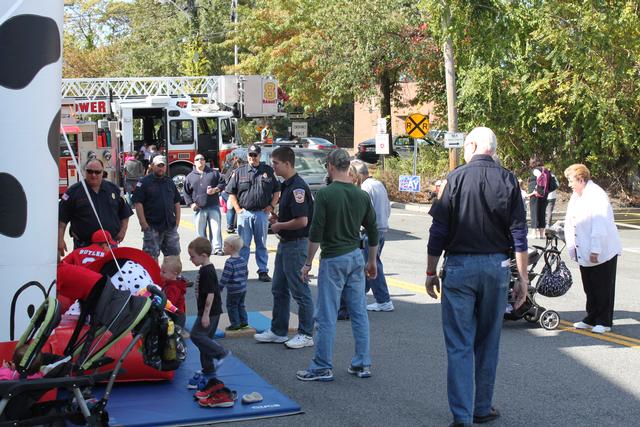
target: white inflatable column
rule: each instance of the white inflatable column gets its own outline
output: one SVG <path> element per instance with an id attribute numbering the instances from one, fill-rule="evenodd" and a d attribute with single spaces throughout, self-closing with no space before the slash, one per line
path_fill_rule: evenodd
<path id="1" fill-rule="evenodd" d="M 63 0 L 5 0 L 0 3 L 0 317 L 0 343 L 18 339 L 25 329 L 31 316 L 44 299 L 45 293 L 55 279 L 57 250 L 59 125 L 61 90 Z"/>

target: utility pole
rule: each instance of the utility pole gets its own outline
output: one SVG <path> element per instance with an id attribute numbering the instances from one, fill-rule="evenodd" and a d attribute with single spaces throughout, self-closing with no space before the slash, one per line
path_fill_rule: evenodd
<path id="1" fill-rule="evenodd" d="M 451 11 L 448 0 L 442 0 L 443 10 L 442 25 L 445 38 L 443 51 L 444 55 L 445 74 L 446 80 L 448 127 L 448 132 L 458 132 L 458 120 L 456 104 L 456 82 L 455 67 L 453 45 L 450 29 L 451 17 Z M 458 166 L 458 149 L 452 147 L 449 151 L 449 167 L 450 171 L 454 169 Z"/>
<path id="2" fill-rule="evenodd" d="M 231 0 L 231 20 L 234 25 L 234 63 L 235 73 L 237 76 L 238 56 L 237 34 L 238 26 L 238 16 L 237 11 L 238 5 L 237 0 Z"/>

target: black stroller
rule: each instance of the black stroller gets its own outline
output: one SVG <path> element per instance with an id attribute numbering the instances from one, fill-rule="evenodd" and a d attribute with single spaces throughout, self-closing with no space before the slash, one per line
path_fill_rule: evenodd
<path id="1" fill-rule="evenodd" d="M 523 319 L 531 323 L 539 323 L 545 330 L 552 330 L 557 328 L 560 322 L 560 316 L 556 311 L 547 309 L 536 302 L 536 295 L 540 294 L 546 296 L 560 296 L 568 290 L 571 284 L 570 274 L 560 259 L 560 255 L 565 246 L 564 235 L 564 230 L 561 222 L 558 222 L 545 230 L 546 241 L 544 246 L 533 245 L 529 247 L 528 256 L 528 272 L 530 284 L 528 290 L 526 299 L 522 306 L 517 309 L 513 309 L 514 298 L 512 292 L 518 278 L 518 272 L 515 259 L 513 256 L 510 263 L 511 277 L 509 286 L 507 310 L 504 315 L 504 320 L 518 320 Z M 569 277 L 567 283 L 562 290 L 551 293 L 542 288 L 543 275 L 551 271 L 561 263 Z M 544 260 L 543 267 L 537 270 L 540 260 Z"/>
<path id="2" fill-rule="evenodd" d="M 42 363 L 50 369 L 43 378 L 25 380 L 27 371 L 41 351 L 47 339 L 59 323 L 61 318 L 59 303 L 55 296 L 49 296 L 34 315 L 28 328 L 18 342 L 18 346 L 29 345 L 16 370 L 20 375 L 20 380 L 0 382 L 0 427 L 9 426 L 64 425 L 66 420 L 75 424 L 104 427 L 108 426 L 109 418 L 106 407 L 116 378 L 125 358 L 139 340 L 144 340 L 142 349 L 145 363 L 154 362 L 165 357 L 168 343 L 178 338 L 169 336 L 160 329 L 166 322 L 164 311 L 167 296 L 153 287 L 148 288 L 155 298 L 132 296 L 129 291 L 120 291 L 108 282 L 105 276 L 95 284 L 86 301 L 81 301 L 81 315 L 63 355 L 42 354 Z M 128 334 L 133 334 L 133 339 L 116 361 L 106 356 L 106 352 L 118 341 Z M 106 383 L 103 395 L 99 399 L 93 398 L 92 388 L 99 383 Z M 176 370 L 180 362 L 174 359 L 165 366 L 153 366 L 161 369 Z M 42 397 L 50 391 L 57 392 L 57 398 L 47 401 L 40 401 Z M 106 372 L 99 372 L 99 368 L 115 362 L 115 368 Z"/>

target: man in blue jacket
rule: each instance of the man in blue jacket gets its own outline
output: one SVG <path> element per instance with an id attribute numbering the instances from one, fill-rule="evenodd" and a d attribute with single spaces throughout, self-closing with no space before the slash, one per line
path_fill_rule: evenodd
<path id="1" fill-rule="evenodd" d="M 225 184 L 224 178 L 218 171 L 207 166 L 205 161 L 205 157 L 201 154 L 195 155 L 195 165 L 193 171 L 185 178 L 184 193 L 185 203 L 190 206 L 194 212 L 194 216 L 197 232 L 199 237 L 207 238 L 211 241 L 214 255 L 223 255 L 222 246 L 221 221 L 221 216 L 219 202 L 219 194 L 224 190 Z M 207 225 L 210 227 L 211 233 L 210 239 L 207 236 Z"/>

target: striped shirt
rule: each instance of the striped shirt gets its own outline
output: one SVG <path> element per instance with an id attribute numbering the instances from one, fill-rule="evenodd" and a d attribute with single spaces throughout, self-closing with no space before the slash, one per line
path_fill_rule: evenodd
<path id="1" fill-rule="evenodd" d="M 227 259 L 225 263 L 220 282 L 221 292 L 226 286 L 227 290 L 227 294 L 234 294 L 244 292 L 246 292 L 248 272 L 247 263 L 241 256 L 234 257 L 232 256 Z"/>

